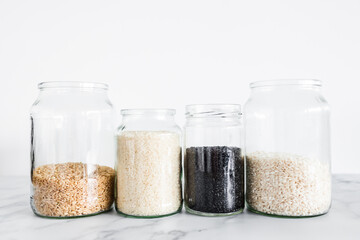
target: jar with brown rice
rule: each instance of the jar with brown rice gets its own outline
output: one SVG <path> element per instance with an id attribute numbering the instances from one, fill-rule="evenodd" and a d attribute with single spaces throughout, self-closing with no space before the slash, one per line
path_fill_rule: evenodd
<path id="1" fill-rule="evenodd" d="M 65 218 L 87 216 L 97 214 L 111 209 L 114 199 L 114 191 L 115 171 L 113 167 L 115 160 L 115 147 L 114 134 L 115 116 L 113 108 L 107 96 L 108 85 L 102 83 L 78 82 L 46 82 L 39 84 L 40 93 L 31 110 L 31 206 L 35 214 L 42 217 Z"/>

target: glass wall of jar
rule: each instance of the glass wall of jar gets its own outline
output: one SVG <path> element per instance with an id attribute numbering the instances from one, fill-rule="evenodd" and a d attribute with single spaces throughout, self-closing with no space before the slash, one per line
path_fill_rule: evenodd
<path id="1" fill-rule="evenodd" d="M 35 214 L 44 217 L 63 218 L 85 216 L 97 214 L 111 209 L 114 199 L 115 170 L 113 168 L 116 156 L 115 125 L 115 113 L 107 95 L 108 85 L 100 83 L 80 82 L 45 82 L 38 85 L 40 93 L 31 110 L 31 206 Z"/>
<path id="2" fill-rule="evenodd" d="M 210 104 L 208 105 L 190 105 L 186 106 L 186 116 L 187 120 L 184 130 L 185 145 L 184 150 L 185 155 L 184 160 L 185 186 L 184 192 L 185 196 L 185 205 L 187 212 L 194 214 L 206 216 L 217 216 L 230 215 L 242 212 L 244 207 L 244 161 L 242 155 L 242 138 L 241 109 L 240 105 L 232 104 Z"/>
<path id="3" fill-rule="evenodd" d="M 321 92 L 321 82 L 317 80 L 275 80 L 250 83 L 251 95 L 244 108 L 245 120 L 246 150 L 246 173 L 247 185 L 246 200 L 248 208 L 254 212 L 270 215 L 293 217 L 301 217 L 321 215 L 327 213 L 330 207 L 331 201 L 330 145 L 329 107 Z"/>
<path id="4" fill-rule="evenodd" d="M 149 218 L 166 216 L 180 212 L 182 207 L 181 184 L 181 129 L 175 124 L 175 110 L 171 109 L 126 109 L 121 111 L 122 117 L 122 125 L 118 128 L 117 147 L 117 163 L 115 168 L 117 172 L 116 183 L 116 191 L 115 204 L 117 212 L 127 216 Z"/>

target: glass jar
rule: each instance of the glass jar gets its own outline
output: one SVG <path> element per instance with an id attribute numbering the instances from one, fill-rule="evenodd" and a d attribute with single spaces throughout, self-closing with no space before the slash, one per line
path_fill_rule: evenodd
<path id="1" fill-rule="evenodd" d="M 330 145 L 330 139 L 329 106 L 321 93 L 321 82 L 317 80 L 275 80 L 250 83 L 251 95 L 244 108 L 245 119 L 246 151 L 246 173 L 247 185 L 246 200 L 248 208 L 253 212 L 270 215 L 293 217 L 303 217 L 321 215 L 327 213 L 330 207 L 331 201 Z"/>
<path id="2" fill-rule="evenodd" d="M 187 120 L 184 130 L 185 145 L 184 149 L 185 155 L 184 161 L 185 183 L 185 205 L 187 212 L 194 214 L 206 216 L 220 216 L 236 214 L 242 212 L 244 207 L 244 161 L 242 155 L 242 138 L 241 109 L 240 105 L 232 104 L 210 104 L 208 105 L 190 105 L 186 106 L 186 116 Z"/>
<path id="3" fill-rule="evenodd" d="M 181 184 L 181 130 L 176 124 L 174 118 L 175 110 L 171 109 L 126 109 L 121 111 L 122 117 L 122 125 L 118 128 L 117 147 L 117 157 L 116 172 L 117 170 L 115 204 L 117 212 L 127 216 L 149 218 L 167 216 L 180 212 L 182 207 Z"/>
<path id="4" fill-rule="evenodd" d="M 111 209 L 114 199 L 114 190 L 115 172 L 113 168 L 116 155 L 116 143 L 114 139 L 115 131 L 115 113 L 107 95 L 108 85 L 100 83 L 80 82 L 45 82 L 38 85 L 40 92 L 38 97 L 31 109 L 31 207 L 36 215 L 45 217 L 62 218 L 85 216 L 97 214 Z"/>

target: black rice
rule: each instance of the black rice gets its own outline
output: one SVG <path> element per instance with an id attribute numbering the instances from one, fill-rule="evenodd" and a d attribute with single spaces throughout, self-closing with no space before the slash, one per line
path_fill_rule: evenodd
<path id="1" fill-rule="evenodd" d="M 237 147 L 217 146 L 206 147 L 193 147 L 187 148 L 184 162 L 185 178 L 185 202 L 187 207 L 198 212 L 211 213 L 230 213 L 239 211 L 244 208 L 244 162 L 241 156 L 241 149 Z"/>

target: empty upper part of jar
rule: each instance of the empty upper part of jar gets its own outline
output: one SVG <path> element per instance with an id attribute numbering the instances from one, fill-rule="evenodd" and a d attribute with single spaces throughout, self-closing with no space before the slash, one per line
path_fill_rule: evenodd
<path id="1" fill-rule="evenodd" d="M 158 108 L 160 109 L 125 109 L 121 110 L 122 120 L 122 124 L 119 128 L 120 131 L 171 131 L 180 132 L 180 128 L 176 124 L 175 119 L 176 109 L 165 109 Z"/>
<path id="2" fill-rule="evenodd" d="M 242 127 L 241 116 L 241 106 L 237 104 L 199 104 L 197 105 L 186 105 L 186 116 L 187 120 L 184 129 L 186 146 L 236 146 L 241 147 L 241 131 Z"/>
<path id="3" fill-rule="evenodd" d="M 121 112 L 122 116 L 141 116 L 152 117 L 161 118 L 174 116 L 176 114 L 176 110 L 174 109 L 165 109 L 159 108 L 160 109 L 153 108 L 155 109 L 122 109 Z"/>

